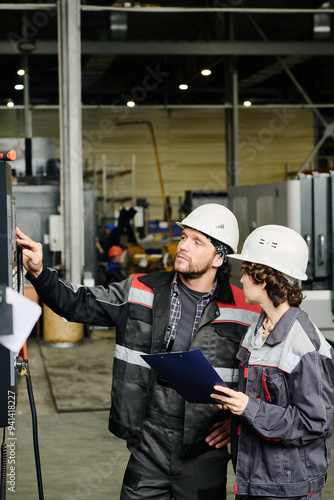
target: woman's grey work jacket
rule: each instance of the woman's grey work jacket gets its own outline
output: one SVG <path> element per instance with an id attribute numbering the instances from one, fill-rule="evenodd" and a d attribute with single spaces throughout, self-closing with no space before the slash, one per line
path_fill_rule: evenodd
<path id="1" fill-rule="evenodd" d="M 159 272 L 146 275 L 133 275 L 121 282 L 110 284 L 107 289 L 101 286 L 89 288 L 81 285 L 74 285 L 59 278 L 55 270 L 44 268 L 39 277 L 31 281 L 42 301 L 56 313 L 70 321 L 106 326 L 116 325 L 116 342 L 113 367 L 112 400 L 109 424 L 110 431 L 119 437 L 128 440 L 136 438 L 140 439 L 147 406 L 150 388 L 157 378 L 156 372 L 149 367 L 140 355 L 161 352 L 170 317 L 171 289 L 174 272 Z M 238 380 L 238 363 L 236 356 L 241 339 L 249 326 L 259 315 L 260 307 L 247 305 L 242 291 L 226 282 L 218 284 L 213 298 L 204 311 L 191 343 L 191 350 L 199 347 L 229 386 L 236 388 Z M 204 441 L 213 422 L 223 419 L 223 412 L 209 405 L 186 403 L 184 427 L 184 457 L 201 453 L 208 448 Z"/>
<path id="2" fill-rule="evenodd" d="M 325 483 L 330 461 L 333 420 L 334 392 L 334 383 L 333 350 L 305 312 L 298 307 L 291 307 L 281 318 L 264 343 L 261 338 L 261 325 L 264 318 L 263 312 L 258 322 L 251 326 L 243 340 L 237 356 L 240 361 L 239 389 L 248 395 L 250 399 L 232 434 L 232 458 L 236 473 L 236 483 L 235 492 L 241 495 L 281 497 L 305 497 L 321 490 Z"/>

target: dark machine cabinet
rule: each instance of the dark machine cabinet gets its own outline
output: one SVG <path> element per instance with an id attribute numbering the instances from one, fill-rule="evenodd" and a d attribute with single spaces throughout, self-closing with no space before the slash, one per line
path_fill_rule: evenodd
<path id="1" fill-rule="evenodd" d="M 4 161 L 0 161 L 0 284 L 4 287 L 14 288 L 17 292 L 18 283 L 17 262 L 17 255 L 15 237 L 15 201 L 12 195 L 11 180 L 11 168 L 10 164 Z M 0 345 L 0 427 L 4 427 L 8 425 L 8 395 L 15 383 L 14 366 L 14 353 Z M 2 320 L 0 334 L 11 334 L 10 325 L 3 324 L 3 319 L 6 315 L 1 315 L 1 308 L 7 306 L 5 303 L 5 295 L 3 295 L 0 305 L 0 313 Z"/>
<path id="2" fill-rule="evenodd" d="M 256 227 L 267 224 L 277 224 L 289 227 L 300 233 L 308 244 L 309 250 L 309 259 L 306 272 L 308 279 L 302 283 L 306 295 L 300 307 L 306 311 L 317 326 L 323 333 L 327 339 L 334 343 L 334 271 L 333 267 L 334 231 L 334 172 L 315 172 L 311 174 L 299 174 L 300 178 L 277 183 L 229 187 L 229 206 L 238 219 L 240 232 L 240 248 L 250 232 Z M 237 279 L 234 283 L 238 284 L 240 270 L 232 264 L 232 270 Z"/>
<path id="3" fill-rule="evenodd" d="M 330 242 L 330 246 L 328 250 L 329 258 L 331 265 L 331 271 L 330 276 L 331 281 L 330 290 L 334 291 L 334 277 L 333 262 L 334 240 L 334 172 L 331 172 L 330 179 L 330 191 L 331 195 L 329 215 L 330 215 L 330 219 L 329 219 L 331 239 Z M 334 293 L 332 295 L 332 312 L 334 318 Z"/>
<path id="4" fill-rule="evenodd" d="M 187 215 L 196 208 L 201 205 L 207 203 L 217 203 L 222 205 L 227 206 L 228 202 L 228 195 L 226 191 L 211 191 L 205 190 L 207 191 L 185 191 L 185 199 L 183 205 L 183 210 L 185 215 Z"/>
<path id="5" fill-rule="evenodd" d="M 307 271 L 308 279 L 307 287 L 316 290 L 332 289 L 332 246 L 333 232 L 331 226 L 332 215 L 331 212 L 334 201 L 333 184 L 332 176 L 328 174 L 320 174 L 315 172 L 312 176 L 301 176 L 300 182 L 301 188 L 301 233 L 308 244 L 310 255 Z"/>
<path id="6" fill-rule="evenodd" d="M 330 177 L 327 175 L 319 174 L 313 176 L 313 213 L 314 221 L 313 238 L 314 260 L 314 275 L 313 280 L 315 288 L 317 282 L 322 282 L 321 288 L 329 288 L 330 286 L 329 277 L 331 272 L 330 251 L 331 244 L 329 220 L 330 212 L 331 195 L 330 194 Z"/>
<path id="7" fill-rule="evenodd" d="M 312 282 L 314 277 L 314 256 L 313 233 L 313 224 L 314 226 L 313 217 L 314 208 L 313 201 L 313 180 L 310 178 L 302 177 L 300 181 L 301 203 L 301 234 L 304 238 L 308 246 L 309 250 L 309 259 L 306 273 L 308 277 L 309 282 Z"/>

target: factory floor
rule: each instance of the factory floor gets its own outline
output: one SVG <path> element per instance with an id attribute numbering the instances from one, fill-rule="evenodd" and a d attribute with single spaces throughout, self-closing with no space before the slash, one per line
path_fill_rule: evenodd
<path id="1" fill-rule="evenodd" d="M 48 500 L 118 500 L 123 476 L 128 457 L 128 452 L 123 441 L 113 436 L 108 430 L 108 411 L 57 412 L 44 363 L 41 346 L 43 341 L 38 342 L 36 338 L 29 338 L 28 343 L 29 364 L 34 398 L 37 412 L 39 452 L 44 496 L 39 496 L 34 454 L 32 420 L 25 377 L 20 378 L 17 385 L 17 402 L 15 420 L 15 440 L 11 441 L 14 445 L 7 459 L 15 458 L 15 470 L 7 470 L 7 499 L 20 500 L 37 500 L 41 498 Z M 323 493 L 323 500 L 334 500 L 334 464 L 332 464 L 327 483 Z M 233 472 L 230 465 L 228 479 L 228 500 L 234 499 L 233 488 Z M 74 354 L 81 346 L 69 348 Z M 98 335 L 91 343 L 99 342 Z M 8 491 L 12 484 L 11 479 L 13 483 L 13 489 Z"/>

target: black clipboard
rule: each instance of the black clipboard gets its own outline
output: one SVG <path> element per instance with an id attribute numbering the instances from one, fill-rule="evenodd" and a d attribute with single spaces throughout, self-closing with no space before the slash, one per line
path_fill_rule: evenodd
<path id="1" fill-rule="evenodd" d="M 215 402 L 210 396 L 214 391 L 214 385 L 227 386 L 199 348 L 194 350 L 145 355 L 140 356 L 167 381 L 170 386 L 174 389 L 188 402 L 193 403 L 213 404 Z"/>

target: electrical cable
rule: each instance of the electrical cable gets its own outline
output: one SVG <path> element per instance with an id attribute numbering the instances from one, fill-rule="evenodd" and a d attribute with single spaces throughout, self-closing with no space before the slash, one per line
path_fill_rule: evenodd
<path id="1" fill-rule="evenodd" d="M 43 486 L 39 451 L 38 440 L 37 415 L 32 386 L 30 373 L 27 346 L 26 341 L 20 351 L 23 360 L 22 363 L 22 369 L 21 376 L 23 373 L 26 377 L 26 381 L 28 394 L 32 417 L 33 437 L 33 441 L 35 460 L 38 488 L 39 496 L 39 500 L 44 500 Z M 19 246 L 17 249 L 18 273 L 18 292 L 23 295 L 24 291 L 24 285 L 23 287 L 24 279 L 23 272 L 22 251 Z"/>
<path id="2" fill-rule="evenodd" d="M 5 500 L 6 498 L 6 482 L 7 476 L 6 478 L 7 470 L 7 448 L 5 442 L 5 426 L 3 429 L 3 439 L 1 447 L 1 473 L 0 494 L 0 500 Z"/>
<path id="3" fill-rule="evenodd" d="M 42 481 L 41 466 L 40 461 L 38 441 L 37 416 L 32 387 L 30 375 L 30 372 L 28 358 L 25 361 L 25 367 L 27 371 L 26 378 L 27 387 L 32 416 L 33 436 L 34 449 L 36 469 L 37 478 L 39 495 L 39 500 L 44 500 L 43 486 Z"/>

